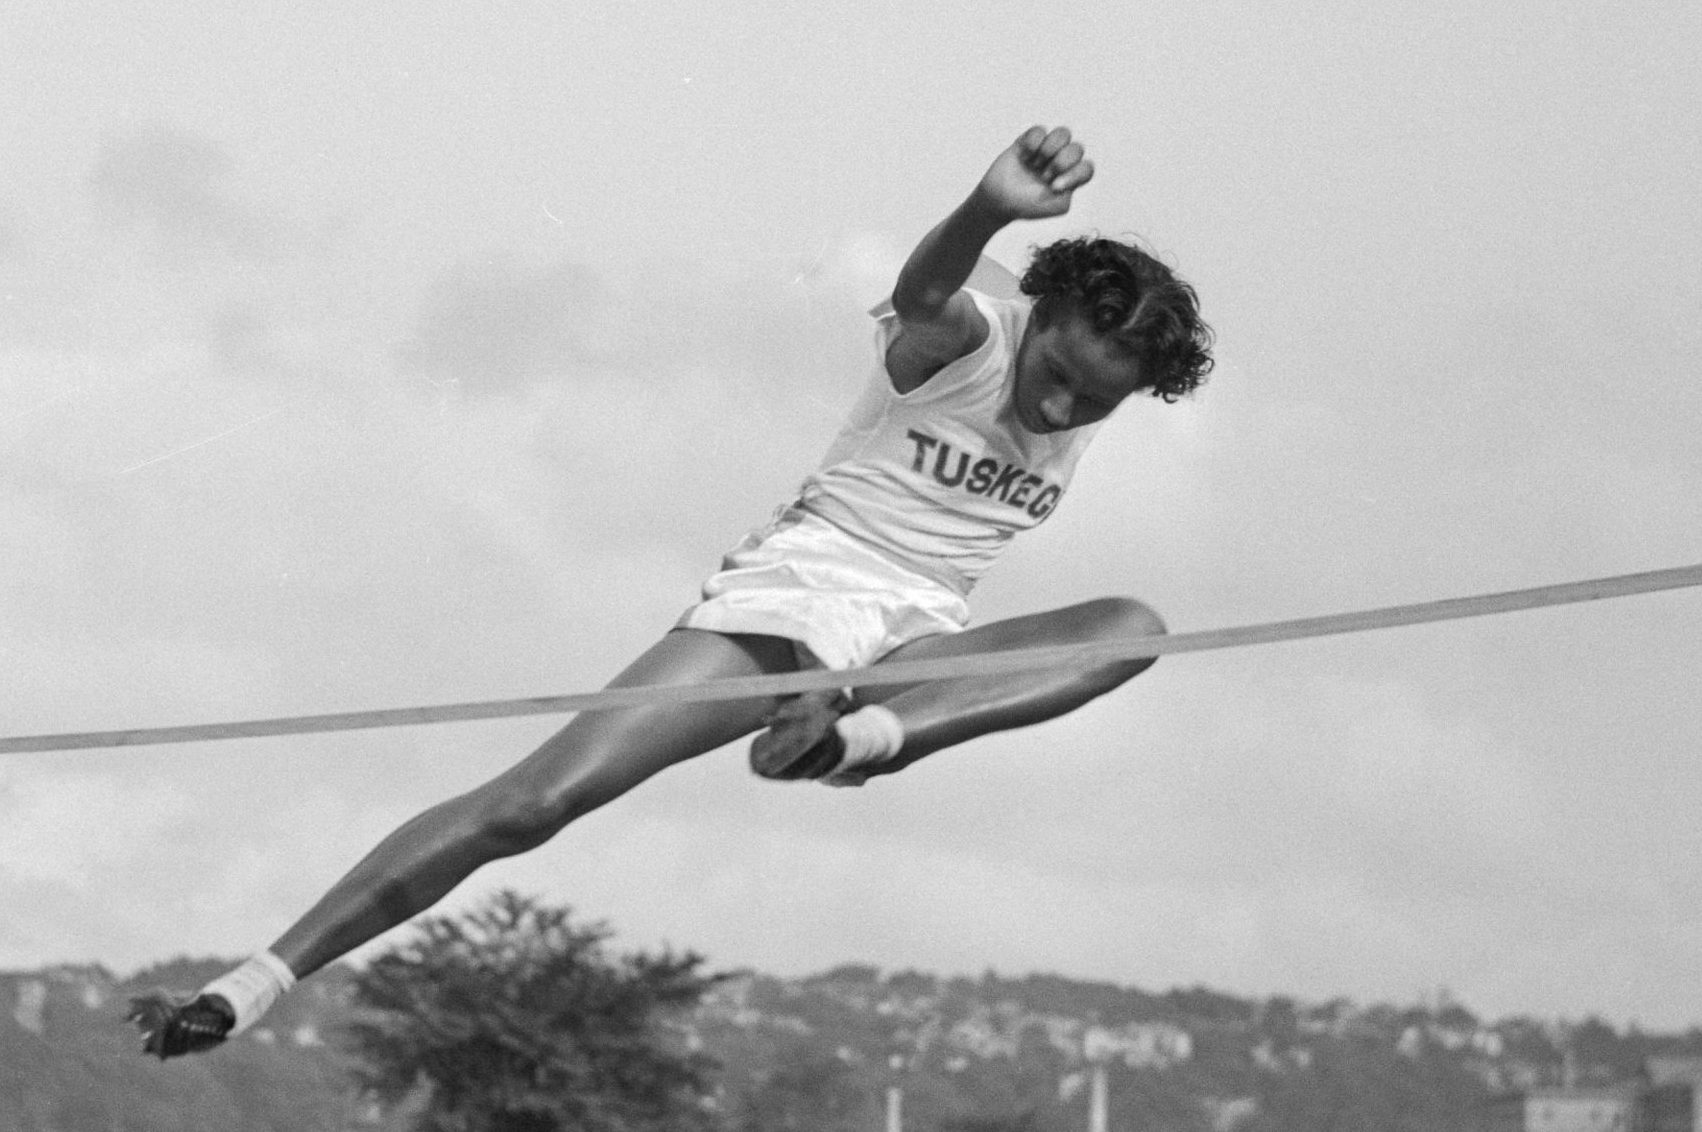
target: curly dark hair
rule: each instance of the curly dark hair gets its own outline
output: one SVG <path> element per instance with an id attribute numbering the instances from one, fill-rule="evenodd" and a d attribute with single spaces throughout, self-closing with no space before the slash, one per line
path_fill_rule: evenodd
<path id="1" fill-rule="evenodd" d="M 1059 316 L 1079 312 L 1098 332 L 1114 337 L 1139 359 L 1150 394 L 1172 404 L 1198 387 L 1215 364 L 1210 352 L 1215 334 L 1200 316 L 1197 292 L 1156 258 L 1132 244 L 1092 236 L 1064 239 L 1038 249 L 1020 282 L 1021 291 L 1035 299 L 1034 317 L 1043 328 Z"/>

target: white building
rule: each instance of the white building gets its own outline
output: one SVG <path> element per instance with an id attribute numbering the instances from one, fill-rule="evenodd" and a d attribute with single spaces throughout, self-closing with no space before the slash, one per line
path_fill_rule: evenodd
<path id="1" fill-rule="evenodd" d="M 1526 1095 L 1524 1106 L 1524 1132 L 1633 1132 L 1636 1107 L 1636 1090 L 1628 1087 L 1614 1086 L 1590 1088 L 1550 1088 L 1533 1090 Z"/>

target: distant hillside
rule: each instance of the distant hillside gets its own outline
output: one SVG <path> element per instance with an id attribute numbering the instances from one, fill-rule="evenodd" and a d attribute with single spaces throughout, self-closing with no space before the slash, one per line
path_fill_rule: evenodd
<path id="1" fill-rule="evenodd" d="M 679 1029 L 679 1039 L 722 1062 L 721 1110 L 740 1132 L 788 1128 L 833 1132 L 879 1128 L 888 1087 L 902 1087 L 907 1128 L 925 1132 L 1061 1132 L 1085 1128 L 1091 1068 L 1106 1067 L 1112 1129 L 1267 1132 L 1318 1128 L 1458 1132 L 1493 1126 L 1496 1097 L 1560 1081 L 1568 1059 L 1579 1083 L 1627 1081 L 1651 1054 L 1702 1054 L 1702 1031 L 1664 1035 L 1624 1032 L 1593 1020 L 1568 1027 L 1521 1017 L 1485 1023 L 1457 1002 L 1404 1007 L 1243 999 L 1202 988 L 1157 993 L 1054 976 L 951 978 L 851 965 L 801 980 L 747 974 L 729 977 Z M 141 1056 L 135 1031 L 121 1021 L 129 993 L 152 986 L 194 987 L 230 965 L 212 960 L 175 960 L 121 980 L 98 966 L 0 973 L 0 1130 L 23 1132 L 312 1132 L 364 1128 L 387 1132 L 404 1122 L 352 1093 L 335 1039 L 348 1014 L 346 969 L 331 969 L 299 987 L 254 1031 L 211 1055 L 163 1063 Z"/>

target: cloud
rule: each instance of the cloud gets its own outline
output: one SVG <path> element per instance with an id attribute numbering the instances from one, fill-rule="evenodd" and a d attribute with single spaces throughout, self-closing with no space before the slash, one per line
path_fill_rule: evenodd
<path id="1" fill-rule="evenodd" d="M 138 231 L 150 237 L 161 252 L 173 257 L 194 257 L 221 252 L 245 261 L 263 258 L 268 242 L 267 225 L 258 211 L 230 192 L 229 183 L 236 163 L 226 148 L 213 141 L 160 125 L 108 139 L 85 181 L 97 213 L 121 229 Z"/>
<path id="2" fill-rule="evenodd" d="M 146 752 L 111 757 L 102 765 L 49 756 L 29 765 L 10 765 L 0 783 L 0 884 L 8 907 L 51 909 L 49 917 L 0 917 L 0 968 L 88 958 L 122 968 L 185 952 L 235 954 L 263 944 L 313 895 L 312 886 L 326 882 L 409 813 L 390 802 L 299 778 L 260 763 L 254 773 L 278 789 L 271 805 L 249 806 L 221 768 L 236 752 L 214 755 L 204 749 L 173 761 L 192 765 L 197 773 L 179 775 Z M 286 854 L 271 847 L 286 841 L 292 846 Z"/>
<path id="3" fill-rule="evenodd" d="M 428 285 L 412 336 L 400 349 L 398 359 L 405 368 L 473 395 L 512 391 L 533 381 L 609 360 L 606 350 L 598 346 L 596 325 L 609 297 L 595 273 L 564 259 L 532 268 L 501 257 L 481 263 L 459 263 Z"/>
<path id="4" fill-rule="evenodd" d="M 83 769 L 8 766 L 0 787 L 0 886 L 9 908 L 50 909 L 50 917 L 9 915 L 0 919 L 0 965 L 29 964 L 53 953 L 75 959 L 105 957 L 113 939 L 147 902 L 113 898 L 115 892 L 148 893 L 157 870 L 157 846 L 175 840 L 193 809 L 192 795 L 174 783 L 140 781 L 137 776 Z"/>
<path id="5" fill-rule="evenodd" d="M 0 266 L 4 266 L 25 258 L 31 252 L 24 233 L 12 215 L 11 210 L 0 204 Z M 9 300 L 11 296 L 0 296 Z"/>

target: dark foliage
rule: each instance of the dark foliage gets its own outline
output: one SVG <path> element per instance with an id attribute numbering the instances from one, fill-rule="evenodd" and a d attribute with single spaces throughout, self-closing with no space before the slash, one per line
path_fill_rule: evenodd
<path id="1" fill-rule="evenodd" d="M 497 948 L 470 926 L 435 936 L 450 955 L 437 960 L 445 981 L 425 999 L 439 1007 L 447 997 L 496 1011 L 524 1040 L 499 1035 L 482 1047 L 483 1068 L 522 1065 L 513 1048 L 540 1050 L 569 1064 L 520 1081 L 520 1092 L 570 1078 L 583 1116 L 564 1115 L 563 1105 L 520 1103 L 483 1114 L 446 1112 L 438 1085 L 428 1074 L 398 1071 L 387 1096 L 355 1093 L 348 1054 L 319 1040 L 356 1022 L 400 1040 L 355 993 L 356 970 L 336 965 L 303 982 L 251 1032 L 209 1054 L 162 1063 L 142 1056 L 122 1015 L 126 995 L 157 983 L 185 991 L 231 965 L 228 959 L 172 960 L 123 981 L 94 966 L 0 973 L 0 1130 L 153 1132 L 404 1132 L 412 1128 L 687 1130 L 858 1132 L 879 1127 L 888 1088 L 901 1087 L 904 1127 L 919 1132 L 1076 1132 L 1086 1125 L 1091 1091 L 1082 1052 L 1058 1048 L 1041 1019 L 1075 1026 L 1161 1023 L 1179 1027 L 1191 1037 L 1191 1054 L 1162 1064 L 1113 1057 L 1105 1064 L 1112 1132 L 1203 1132 L 1233 1126 L 1244 1132 L 1488 1132 L 1519 1127 L 1524 1089 L 1556 1085 L 1570 1072 L 1581 1084 L 1636 1083 L 1648 1057 L 1702 1057 L 1702 1031 L 1650 1033 L 1591 1019 L 1566 1023 L 1519 1016 L 1485 1024 L 1453 1001 L 1416 1006 L 1242 998 L 1203 988 L 1158 993 L 1049 975 L 944 977 L 909 970 L 884 976 L 866 964 L 849 964 L 814 978 L 782 979 L 751 973 L 713 986 L 683 958 L 614 960 L 602 950 L 603 928 L 574 928 L 561 912 L 556 939 L 591 965 L 646 985 L 614 989 L 584 971 L 555 987 L 547 946 Z M 678 1087 L 674 1116 L 597 1094 L 598 1073 L 643 1091 L 672 1089 L 683 1075 L 653 1070 L 657 1056 L 683 1058 L 698 1084 Z M 1650 1128 L 1689 1127 L 1689 1088 L 1644 1089 Z M 567 1011 L 596 1034 L 583 1046 L 549 1037 L 554 1011 Z M 522 969 L 513 980 L 452 971 L 482 954 Z M 648 1024 L 606 1025 L 624 1003 L 653 1004 Z M 611 1069 L 622 1048 L 636 1050 L 635 1068 Z M 717 1086 L 715 1111 L 699 1108 L 709 1079 Z M 475 1028 L 427 1013 L 445 1033 Z M 712 1053 L 722 1067 L 712 1072 L 692 1048 Z M 392 986 L 399 1003 L 414 991 Z"/>
<path id="2" fill-rule="evenodd" d="M 717 1127 L 708 1102 L 715 1065 L 706 1056 L 688 1051 L 671 1022 L 693 1009 L 717 978 L 700 972 L 702 958 L 694 953 L 610 956 L 603 945 L 610 933 L 604 925 L 576 926 L 569 912 L 505 890 L 471 913 L 425 919 L 411 938 L 353 977 L 354 1020 L 344 1028 L 345 1043 L 358 1060 L 357 1080 L 379 1100 L 393 1106 L 426 1089 L 430 1096 L 413 1121 L 419 1132 L 680 1132 Z"/>
<path id="3" fill-rule="evenodd" d="M 736 1132 L 853 1132 L 874 1126 L 866 1085 L 851 1066 L 818 1043 L 801 1042 L 776 1049 L 772 1062 L 751 1076 L 738 1095 L 731 1123 Z"/>
<path id="4" fill-rule="evenodd" d="M 1264 1092 L 1263 1111 L 1245 1126 L 1244 1132 L 1285 1132 L 1294 1128 L 1318 1132 L 1474 1132 L 1485 1127 L 1487 1098 L 1479 1084 L 1451 1060 L 1435 1057 L 1413 1059 L 1402 1056 L 1385 1042 L 1361 1041 L 1323 1044 L 1313 1066 L 1271 1081 Z"/>

